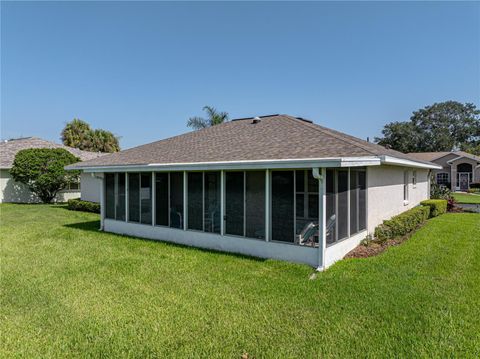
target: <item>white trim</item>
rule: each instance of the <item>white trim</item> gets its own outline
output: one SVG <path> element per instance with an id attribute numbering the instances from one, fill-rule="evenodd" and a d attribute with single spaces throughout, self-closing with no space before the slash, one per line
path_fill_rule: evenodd
<path id="1" fill-rule="evenodd" d="M 250 160 L 207 162 L 177 163 L 166 163 L 130 165 L 97 166 L 91 167 L 85 166 L 81 166 L 81 162 L 77 165 L 66 166 L 66 169 L 76 169 L 83 170 L 87 172 L 112 172 L 125 171 L 136 172 L 156 170 L 159 171 L 189 171 L 235 169 L 283 169 L 308 168 L 317 167 L 345 167 L 370 166 L 381 165 L 381 158 L 377 156 L 366 156 L 364 157 L 339 157 L 317 158 L 291 159 Z"/>
<path id="2" fill-rule="evenodd" d="M 454 164 L 452 163 L 461 159 L 468 159 L 478 163 L 480 162 L 480 160 L 478 160 L 474 158 L 467 156 L 463 156 L 465 155 L 461 156 L 460 156 L 451 160 L 447 161 L 447 163 L 451 165 L 452 164 Z"/>
<path id="3" fill-rule="evenodd" d="M 381 163 L 383 164 L 392 165 L 405 166 L 417 168 L 436 169 L 442 169 L 442 166 L 437 165 L 433 164 L 430 165 L 415 161 L 406 159 L 401 159 L 396 157 L 388 156 L 380 156 Z"/>

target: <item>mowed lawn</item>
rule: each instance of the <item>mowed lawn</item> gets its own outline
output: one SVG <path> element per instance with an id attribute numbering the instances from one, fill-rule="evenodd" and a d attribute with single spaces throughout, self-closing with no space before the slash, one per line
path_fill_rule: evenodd
<path id="1" fill-rule="evenodd" d="M 0 314 L 1 338 L 0 357 L 84 357 L 239 358 L 246 352 L 250 358 L 377 357 L 450 357 L 471 358 L 480 356 L 480 214 L 447 214 L 431 220 L 408 241 L 374 258 L 342 260 L 314 280 L 309 280 L 313 268 L 278 261 L 264 260 L 212 252 L 99 232 L 98 215 L 69 211 L 59 205 L 10 205 L 1 205 L 1 291 Z"/>
<path id="2" fill-rule="evenodd" d="M 457 193 L 456 193 L 452 193 L 452 195 L 458 203 L 473 204 L 480 204 L 480 194 Z"/>

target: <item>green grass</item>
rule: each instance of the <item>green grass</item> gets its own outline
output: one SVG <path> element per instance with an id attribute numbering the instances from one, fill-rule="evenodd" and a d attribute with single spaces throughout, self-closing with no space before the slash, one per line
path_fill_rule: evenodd
<path id="1" fill-rule="evenodd" d="M 457 193 L 456 193 L 452 193 L 452 195 L 458 203 L 473 204 L 480 204 L 480 194 Z"/>
<path id="2" fill-rule="evenodd" d="M 266 261 L 98 232 L 98 215 L 68 211 L 61 206 L 37 205 L 1 205 L 1 288 L 0 301 L 1 357 L 131 357 L 238 358 L 246 351 L 254 358 L 372 357 L 480 357 L 480 215 L 463 213 L 443 215 L 428 221 L 411 239 L 377 257 L 341 261 L 313 280 L 308 279 L 313 270 L 306 266 L 271 260 Z"/>

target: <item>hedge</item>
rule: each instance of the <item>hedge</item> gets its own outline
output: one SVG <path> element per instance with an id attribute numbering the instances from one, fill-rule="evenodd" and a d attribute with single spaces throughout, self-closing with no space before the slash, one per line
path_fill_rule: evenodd
<path id="1" fill-rule="evenodd" d="M 447 200 L 437 199 L 431 199 L 429 200 L 425 200 L 420 203 L 421 205 L 430 207 L 430 218 L 438 216 L 447 212 Z"/>
<path id="2" fill-rule="evenodd" d="M 81 199 L 69 199 L 67 203 L 69 211 L 70 210 L 81 211 L 97 213 L 100 213 L 100 204 L 98 203 L 80 200 Z"/>
<path id="3" fill-rule="evenodd" d="M 375 228 L 375 236 L 379 241 L 383 241 L 406 235 L 414 230 L 428 219 L 430 215 L 430 206 L 418 206 L 391 218 L 390 220 L 386 220 L 381 224 Z"/>

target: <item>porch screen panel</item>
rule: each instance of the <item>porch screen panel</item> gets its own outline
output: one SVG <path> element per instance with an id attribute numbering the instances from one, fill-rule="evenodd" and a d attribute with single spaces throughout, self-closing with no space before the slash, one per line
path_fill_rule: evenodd
<path id="1" fill-rule="evenodd" d="M 359 230 L 365 230 L 367 221 L 366 218 L 367 211 L 366 190 L 366 171 L 364 170 L 358 172 L 359 199 Z"/>
<path id="2" fill-rule="evenodd" d="M 111 219 L 115 219 L 115 174 L 113 173 L 106 173 L 105 176 L 105 217 Z"/>
<path id="3" fill-rule="evenodd" d="M 124 221 L 125 219 L 125 195 L 126 197 L 125 190 L 125 173 L 118 173 L 116 174 L 117 178 L 117 192 L 116 197 L 117 195 L 116 208 L 116 219 Z"/>
<path id="4" fill-rule="evenodd" d="M 140 201 L 141 199 L 141 223 L 146 224 L 152 224 L 152 173 L 142 173 L 141 176 Z"/>
<path id="5" fill-rule="evenodd" d="M 184 211 L 183 184 L 183 172 L 171 172 L 170 177 L 170 227 L 177 228 L 183 228 Z"/>
<path id="6" fill-rule="evenodd" d="M 168 194 L 169 190 L 168 185 L 168 181 L 169 173 L 156 173 L 155 176 L 155 205 L 156 209 L 155 216 L 155 224 L 158 225 L 168 226 Z"/>
<path id="7" fill-rule="evenodd" d="M 357 219 L 358 211 L 358 192 L 359 190 L 357 181 L 357 177 L 358 173 L 355 169 L 351 169 L 350 172 L 350 236 L 358 232 L 358 217 Z"/>
<path id="8" fill-rule="evenodd" d="M 128 173 L 128 201 L 129 209 L 128 213 L 129 217 L 128 220 L 132 222 L 140 222 L 140 173 Z"/>
<path id="9" fill-rule="evenodd" d="M 272 238 L 274 241 L 293 242 L 295 237 L 294 228 L 294 171 L 273 171 L 272 174 L 272 226 Z"/>
<path id="10" fill-rule="evenodd" d="M 264 239 L 265 237 L 265 171 L 246 171 L 246 207 L 245 211 L 246 215 L 246 236 L 251 238 Z"/>
<path id="11" fill-rule="evenodd" d="M 189 172 L 188 175 L 188 229 L 199 230 L 203 230 L 203 172 Z"/>
<path id="12" fill-rule="evenodd" d="M 337 240 L 345 238 L 348 236 L 348 213 L 349 209 L 348 196 L 348 171 L 344 170 L 338 170 L 338 178 L 337 209 L 338 213 L 337 220 L 338 224 L 337 228 L 338 232 Z"/>
<path id="13" fill-rule="evenodd" d="M 220 172 L 205 172 L 204 183 L 204 228 L 205 232 L 220 233 L 221 228 L 220 217 Z"/>
<path id="14" fill-rule="evenodd" d="M 327 169 L 326 174 L 326 228 L 326 243 L 330 244 L 335 242 L 336 234 L 336 203 L 335 182 L 336 178 L 335 174 L 335 170 Z"/>
<path id="15" fill-rule="evenodd" d="M 244 236 L 244 172 L 225 172 L 225 214 L 226 218 L 225 227 L 225 234 Z"/>

